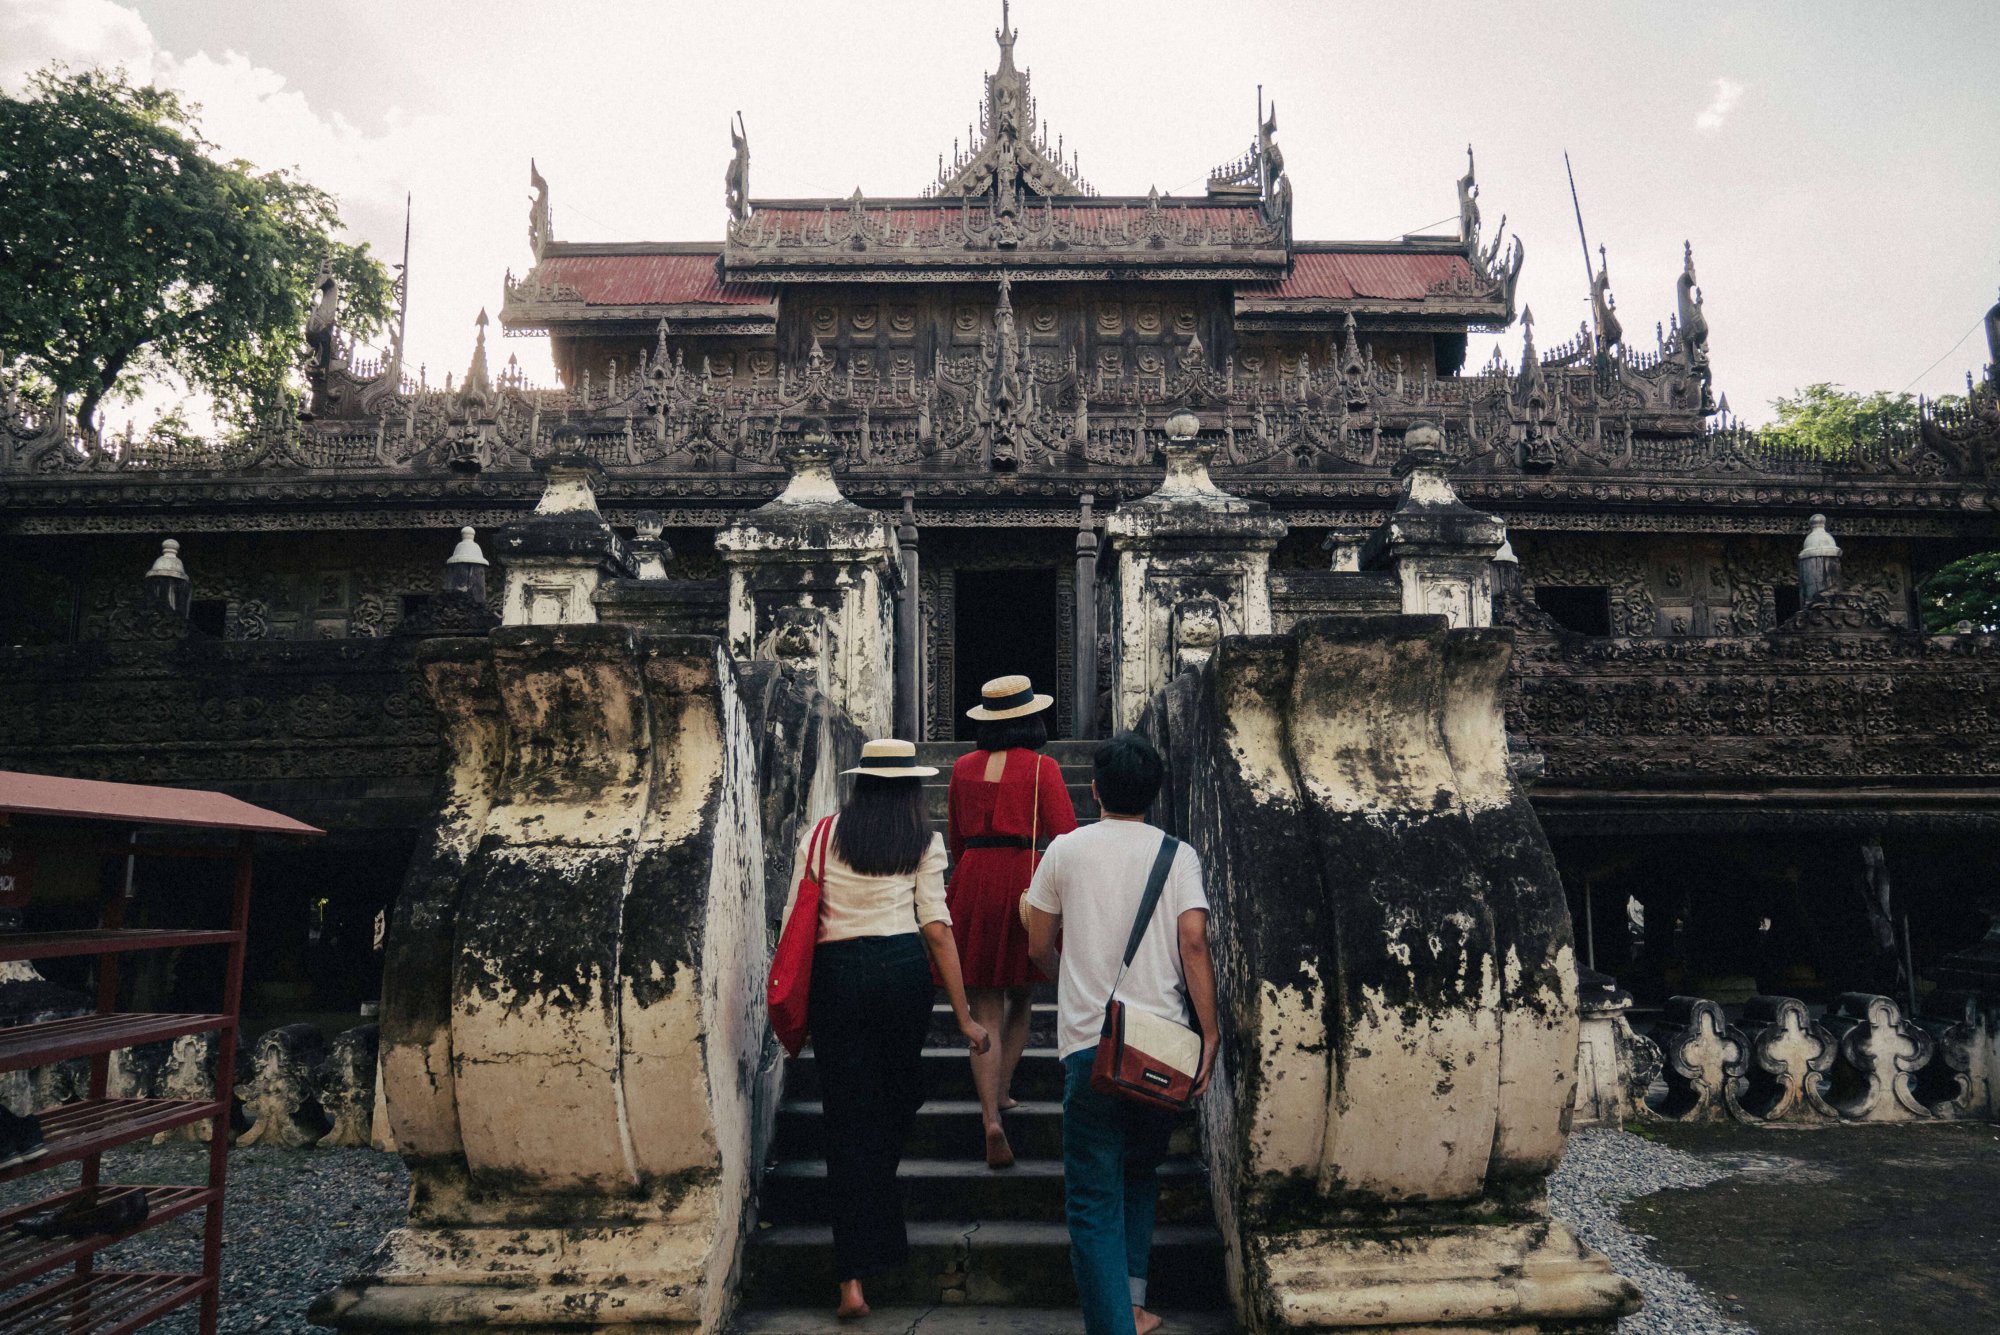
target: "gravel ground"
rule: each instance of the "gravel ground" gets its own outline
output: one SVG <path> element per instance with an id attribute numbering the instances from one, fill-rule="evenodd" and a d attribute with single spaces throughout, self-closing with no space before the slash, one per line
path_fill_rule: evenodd
<path id="1" fill-rule="evenodd" d="M 1616 1271 L 1634 1282 L 1645 1296 L 1642 1311 L 1620 1322 L 1620 1335 L 1755 1335 L 1751 1328 L 1721 1311 L 1714 1301 L 1679 1272 L 1648 1258 L 1645 1245 L 1652 1239 L 1625 1228 L 1618 1219 L 1619 1207 L 1625 1202 L 1669 1188 L 1699 1187 L 1732 1175 L 1733 1170 L 1620 1130 L 1583 1129 L 1571 1135 L 1562 1164 L 1548 1183 L 1552 1211 L 1584 1242 L 1608 1255 Z"/>
<path id="2" fill-rule="evenodd" d="M 358 1270 L 385 1233 L 405 1217 L 408 1177 L 399 1158 L 365 1149 L 284 1150 L 253 1147 L 232 1149 L 225 1229 L 222 1333 L 309 1332 L 303 1311 L 313 1297 Z M 192 1271 L 199 1268 L 202 1213 L 198 1211 L 145 1232 L 106 1253 L 108 1267 L 126 1270 Z M 109 1182 L 199 1182 L 206 1179 L 207 1146 L 184 1142 L 115 1150 L 104 1155 L 104 1177 Z M 41 1197 L 76 1181 L 78 1167 L 67 1164 L 0 1187 L 0 1206 Z M 148 1335 L 193 1335 L 195 1305 L 190 1304 L 168 1319 L 147 1328 Z"/>

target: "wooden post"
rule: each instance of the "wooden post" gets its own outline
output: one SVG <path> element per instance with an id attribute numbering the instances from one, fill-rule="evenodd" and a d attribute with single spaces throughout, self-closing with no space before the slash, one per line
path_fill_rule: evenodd
<path id="1" fill-rule="evenodd" d="M 1097 574 L 1098 542 L 1093 515 L 1094 493 L 1086 492 L 1082 495 L 1079 526 L 1075 543 L 1075 583 L 1072 667 L 1073 706 L 1072 711 L 1074 737 L 1086 740 L 1096 735 L 1096 712 L 1098 669 L 1097 632 Z"/>
<path id="2" fill-rule="evenodd" d="M 918 534 L 914 510 L 914 488 L 905 488 L 902 493 L 902 511 L 897 532 L 897 543 L 901 564 L 902 582 L 896 601 L 895 692 L 895 724 L 897 736 L 914 742 L 923 740 L 921 709 L 921 633 L 919 579 Z"/>
<path id="3" fill-rule="evenodd" d="M 220 1262 L 224 1224 L 225 1192 L 236 1059 L 239 1039 L 242 986 L 250 911 L 254 839 L 249 832 L 240 833 L 233 864 L 230 930 L 233 935 L 227 947 L 223 1003 L 224 1024 L 218 1034 L 215 1080 L 216 1111 L 210 1123 L 208 1186 L 213 1193 L 205 1211 L 203 1238 L 203 1268 L 210 1285 L 202 1295 L 198 1335 L 214 1335 L 219 1320 Z"/>

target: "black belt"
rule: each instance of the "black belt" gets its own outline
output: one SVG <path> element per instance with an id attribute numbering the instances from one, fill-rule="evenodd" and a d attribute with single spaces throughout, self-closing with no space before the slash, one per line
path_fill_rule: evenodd
<path id="1" fill-rule="evenodd" d="M 989 835 L 968 837 L 963 843 L 967 849 L 1004 848 L 1025 850 L 1031 847 L 1029 840 L 1023 837 L 1012 836 Z"/>

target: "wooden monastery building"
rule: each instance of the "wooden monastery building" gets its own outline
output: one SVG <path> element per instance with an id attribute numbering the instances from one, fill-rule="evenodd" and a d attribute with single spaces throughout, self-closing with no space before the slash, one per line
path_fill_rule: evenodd
<path id="1" fill-rule="evenodd" d="M 381 362 L 362 361 L 335 321 L 314 331 L 309 412 L 193 451 L 74 437 L 57 414 L 9 397 L 0 438 L 0 768 L 219 788 L 331 830 L 322 847 L 274 856 L 262 882 L 250 1004 L 272 1015 L 350 1010 L 377 990 L 376 917 L 395 896 L 441 775 L 436 717 L 412 667 L 423 637 L 484 631 L 441 591 L 502 557 L 494 535 L 538 504 L 549 457 L 589 455 L 597 503 L 629 544 L 605 559 L 616 575 L 665 577 L 645 606 L 653 625 L 720 635 L 727 615 L 718 529 L 781 491 L 790 445 L 827 444 L 845 497 L 895 519 L 913 580 L 898 592 L 898 724 L 939 745 L 964 738 L 963 712 L 986 677 L 1023 671 L 1057 695 L 1056 735 L 1101 736 L 1113 721 L 1117 553 L 1104 516 L 1161 485 L 1158 447 L 1169 415 L 1194 413 L 1216 483 L 1283 522 L 1270 556 L 1269 599 L 1277 630 L 1314 615 L 1398 609 L 1394 576 L 1372 567 L 1367 541 L 1398 494 L 1407 431 L 1434 428 L 1465 504 L 1505 520 L 1492 619 L 1516 631 L 1509 729 L 1558 854 L 1585 955 L 1642 996 L 1903 991 L 1979 940 L 2000 895 L 2000 652 L 1989 636 L 1922 633 L 1915 590 L 1943 562 L 2000 544 L 2000 420 L 1991 369 L 1963 407 L 1927 409 L 1920 429 L 1809 457 L 1732 423 L 1718 389 L 1691 248 L 1666 330 L 1651 344 L 1627 342 L 1600 274 L 1594 328 L 1547 348 L 1515 301 L 1524 246 L 1485 226 L 1469 152 L 1455 231 L 1363 243 L 1299 238 L 1274 111 L 1198 196 L 1097 194 L 1045 135 L 1006 28 L 973 142 L 919 195 L 770 200 L 755 196 L 747 131 L 736 130 L 716 240 L 605 244 L 557 235 L 549 185 L 537 171 L 525 273 L 506 278 L 497 318 L 506 333 L 548 337 L 561 385 L 543 389 L 492 363 L 484 314 L 469 369 L 440 388 L 419 384 L 394 342 Z M 1517 329 L 1518 360 L 1466 366 L 1471 333 Z M 1194 654 L 1238 629 L 1192 608 L 1177 632 Z"/>

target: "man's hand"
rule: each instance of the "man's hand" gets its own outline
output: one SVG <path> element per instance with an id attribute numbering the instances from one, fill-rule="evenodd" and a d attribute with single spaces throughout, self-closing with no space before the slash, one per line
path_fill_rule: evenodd
<path id="1" fill-rule="evenodd" d="M 1219 1035 L 1205 1032 L 1202 1036 L 1203 1048 L 1200 1068 L 1192 1088 L 1192 1097 L 1197 1098 L 1204 1094 L 1209 1087 L 1219 1051 Z"/>
<path id="2" fill-rule="evenodd" d="M 958 1022 L 962 1036 L 966 1039 L 970 1053 L 974 1055 L 984 1055 L 991 1048 L 991 1038 L 989 1032 L 977 1022 L 967 1017 Z"/>

